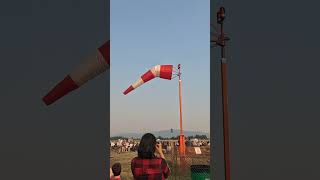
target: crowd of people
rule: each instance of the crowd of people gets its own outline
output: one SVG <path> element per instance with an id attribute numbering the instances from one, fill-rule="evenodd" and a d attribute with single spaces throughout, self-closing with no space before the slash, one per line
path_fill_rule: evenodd
<path id="1" fill-rule="evenodd" d="M 197 147 L 206 146 L 210 146 L 210 142 L 211 141 L 207 140 L 192 139 L 188 140 L 185 142 L 187 147 Z"/>
<path id="2" fill-rule="evenodd" d="M 131 139 L 118 139 L 118 140 L 110 142 L 110 146 L 111 150 L 115 151 L 119 153 L 124 152 L 136 152 L 139 146 L 139 141 Z M 208 140 L 191 139 L 187 139 L 185 142 L 186 146 L 189 147 L 193 147 L 210 146 L 210 141 Z M 171 144 L 170 141 L 169 141 L 157 139 L 156 141 L 162 142 L 163 150 L 164 153 L 171 151 L 174 147 L 172 146 L 179 146 L 179 142 L 177 141 L 173 141 Z"/>
<path id="3" fill-rule="evenodd" d="M 111 150 L 117 151 L 119 153 L 124 152 L 128 152 L 133 151 L 133 152 L 137 151 L 139 144 L 140 143 L 134 140 L 118 139 L 118 140 L 114 142 L 110 142 L 110 146 Z"/>

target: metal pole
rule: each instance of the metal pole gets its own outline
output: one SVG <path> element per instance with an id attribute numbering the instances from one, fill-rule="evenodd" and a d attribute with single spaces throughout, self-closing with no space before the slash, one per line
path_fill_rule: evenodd
<path id="1" fill-rule="evenodd" d="M 178 66 L 179 73 L 178 71 L 179 83 L 179 103 L 180 119 L 180 133 L 179 140 L 180 138 L 179 145 L 180 162 L 180 164 L 184 169 L 185 165 L 185 146 L 183 130 L 182 121 L 182 85 L 180 63 Z"/>
<path id="2" fill-rule="evenodd" d="M 231 179 L 230 166 L 230 160 L 229 139 L 229 129 L 228 108 L 228 102 L 227 75 L 227 63 L 225 55 L 225 38 L 224 34 L 223 23 L 225 16 L 225 10 L 222 6 L 217 14 L 217 18 L 218 22 L 221 26 L 221 33 L 220 37 L 221 43 L 220 42 L 221 50 L 221 81 L 222 95 L 223 115 L 223 126 L 224 146 L 224 155 L 225 175 L 225 180 L 229 180 Z"/>
<path id="3" fill-rule="evenodd" d="M 179 100 L 180 114 L 180 135 L 183 135 L 182 118 L 182 95 L 181 88 L 182 82 L 179 76 Z"/>

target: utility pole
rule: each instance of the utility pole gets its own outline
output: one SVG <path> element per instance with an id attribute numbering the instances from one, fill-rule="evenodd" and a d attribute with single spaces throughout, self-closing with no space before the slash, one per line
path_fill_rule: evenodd
<path id="1" fill-rule="evenodd" d="M 225 180 L 229 180 L 231 179 L 230 166 L 230 160 L 229 139 L 229 127 L 228 106 L 228 102 L 227 71 L 227 61 L 225 55 L 225 44 L 226 40 L 229 40 L 229 38 L 226 38 L 224 33 L 224 29 L 225 9 L 224 7 L 220 7 L 219 11 L 217 13 L 217 23 L 220 24 L 220 37 L 218 42 L 217 40 L 217 46 L 218 44 L 221 48 L 221 81 L 222 95 L 223 115 L 223 128 L 224 148 L 224 158 L 225 176 Z"/>

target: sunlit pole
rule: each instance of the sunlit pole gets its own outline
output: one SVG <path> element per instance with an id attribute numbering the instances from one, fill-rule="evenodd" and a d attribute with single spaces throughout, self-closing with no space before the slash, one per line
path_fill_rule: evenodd
<path id="1" fill-rule="evenodd" d="M 181 74 L 180 63 L 178 66 L 179 88 L 179 103 L 180 119 L 180 128 L 179 145 L 180 161 L 182 166 L 184 166 L 185 162 L 184 160 L 185 156 L 185 144 L 183 128 L 182 123 L 182 85 Z"/>

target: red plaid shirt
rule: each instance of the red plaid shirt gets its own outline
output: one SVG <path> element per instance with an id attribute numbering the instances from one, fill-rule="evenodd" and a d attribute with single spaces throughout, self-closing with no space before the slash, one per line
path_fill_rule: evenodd
<path id="1" fill-rule="evenodd" d="M 170 170 L 168 165 L 165 159 L 161 158 L 143 159 L 141 159 L 137 157 L 136 157 L 132 159 L 131 164 L 131 169 L 135 180 L 163 180 L 169 176 Z"/>
<path id="2" fill-rule="evenodd" d="M 116 177 L 113 176 L 109 179 L 112 180 L 121 180 L 121 178 L 120 177 Z"/>

